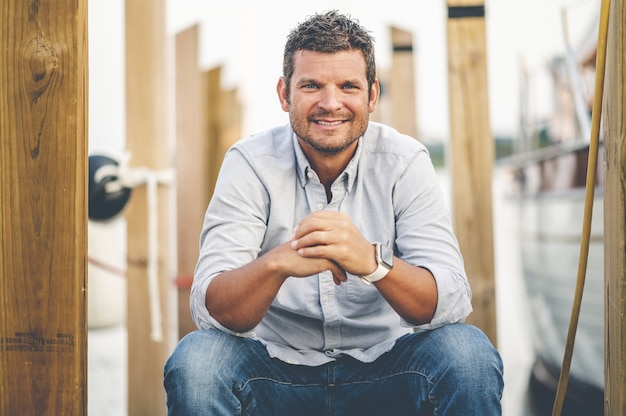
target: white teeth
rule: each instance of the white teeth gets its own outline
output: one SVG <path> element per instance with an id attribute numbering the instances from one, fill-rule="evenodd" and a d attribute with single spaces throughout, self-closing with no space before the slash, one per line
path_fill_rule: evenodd
<path id="1" fill-rule="evenodd" d="M 330 126 L 337 125 L 342 123 L 342 121 L 336 121 L 332 122 L 320 121 L 318 119 L 317 123 L 320 124 Z"/>

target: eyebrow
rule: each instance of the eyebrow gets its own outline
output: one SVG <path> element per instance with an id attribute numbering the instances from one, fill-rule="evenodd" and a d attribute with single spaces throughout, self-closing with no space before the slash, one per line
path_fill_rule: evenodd
<path id="1" fill-rule="evenodd" d="M 313 78 L 301 78 L 303 79 L 296 80 L 295 83 L 297 85 L 313 83 L 314 84 L 318 84 L 321 82 L 320 81 Z M 367 83 L 365 81 L 365 83 L 361 80 L 357 78 L 353 79 L 347 79 L 343 81 L 341 81 L 341 85 L 349 84 L 354 85 L 362 85 Z"/>
<path id="2" fill-rule="evenodd" d="M 348 84 L 359 85 L 363 84 L 362 80 L 358 79 L 350 79 L 352 80 L 348 80 L 344 81 L 344 84 Z"/>
<path id="3" fill-rule="evenodd" d="M 296 80 L 296 84 L 305 84 L 314 83 L 318 83 L 320 82 L 312 78 L 304 78 L 302 79 Z"/>

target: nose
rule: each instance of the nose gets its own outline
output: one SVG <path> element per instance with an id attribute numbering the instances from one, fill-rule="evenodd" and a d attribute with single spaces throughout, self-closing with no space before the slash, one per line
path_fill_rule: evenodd
<path id="1" fill-rule="evenodd" d="M 322 90 L 320 99 L 318 104 L 320 108 L 322 108 L 328 111 L 332 111 L 341 108 L 341 101 L 340 96 L 341 92 L 339 88 L 335 87 L 327 86 Z"/>

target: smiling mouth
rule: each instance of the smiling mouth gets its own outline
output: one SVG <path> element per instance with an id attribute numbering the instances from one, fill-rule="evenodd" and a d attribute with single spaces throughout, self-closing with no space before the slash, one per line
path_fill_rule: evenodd
<path id="1" fill-rule="evenodd" d="M 330 121 L 318 120 L 314 120 L 314 123 L 325 126 L 337 126 L 345 122 L 344 120 Z"/>

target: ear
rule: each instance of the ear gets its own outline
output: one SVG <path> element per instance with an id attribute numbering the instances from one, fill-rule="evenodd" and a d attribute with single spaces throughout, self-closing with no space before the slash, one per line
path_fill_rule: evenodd
<path id="1" fill-rule="evenodd" d="M 372 85 L 370 93 L 369 101 L 368 106 L 369 112 L 372 113 L 376 108 L 377 102 L 379 98 L 380 94 L 380 87 L 378 79 L 376 79 Z"/>
<path id="2" fill-rule="evenodd" d="M 284 76 L 281 76 L 278 81 L 277 88 L 277 92 L 281 107 L 285 112 L 289 112 L 289 106 L 290 108 L 289 100 L 287 96 L 287 88 L 285 78 Z"/>

